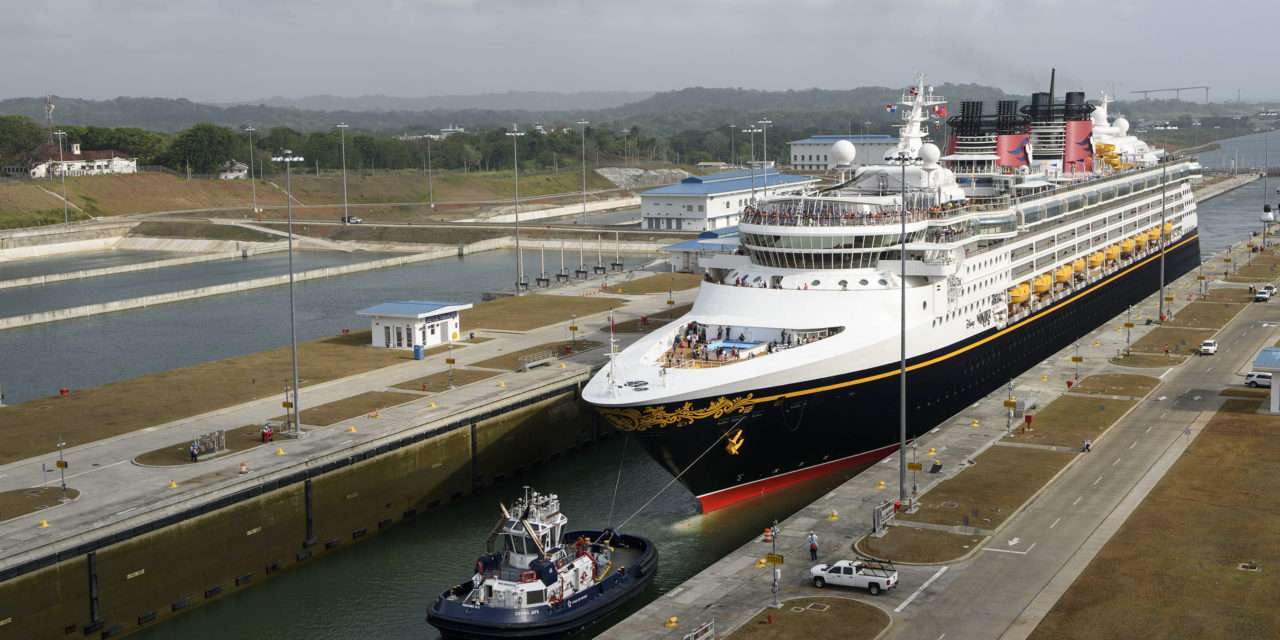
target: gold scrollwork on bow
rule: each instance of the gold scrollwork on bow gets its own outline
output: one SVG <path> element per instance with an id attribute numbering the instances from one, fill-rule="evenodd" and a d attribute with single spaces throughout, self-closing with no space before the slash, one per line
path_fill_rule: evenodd
<path id="1" fill-rule="evenodd" d="M 752 393 L 745 396 L 731 399 L 722 396 L 712 401 L 705 407 L 695 408 L 692 402 L 687 402 L 671 411 L 659 406 L 639 408 L 630 407 L 626 408 L 598 407 L 598 411 L 616 428 L 623 431 L 643 431 L 654 427 L 685 426 L 701 419 L 716 419 L 732 413 L 746 414 L 751 411 L 755 403 Z"/>

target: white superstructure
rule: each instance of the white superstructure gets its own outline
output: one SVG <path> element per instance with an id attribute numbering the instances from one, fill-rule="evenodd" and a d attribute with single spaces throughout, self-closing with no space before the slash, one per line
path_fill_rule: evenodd
<path id="1" fill-rule="evenodd" d="M 1198 226 L 1189 182 L 1199 168 L 1191 161 L 1161 162 L 1161 154 L 1128 134 L 1125 120 L 1107 121 L 1106 100 L 1093 113 L 1092 155 L 1089 164 L 1045 158 L 1042 148 L 1018 168 L 1001 164 L 992 133 L 988 149 L 978 136 L 949 142 L 947 156 L 928 139 L 929 107 L 945 103 L 921 80 L 901 100 L 904 121 L 897 147 L 885 155 L 894 161 L 843 170 L 836 186 L 756 202 L 741 215 L 737 254 L 709 256 L 702 265 L 708 273 L 690 313 L 628 347 L 583 389 L 583 398 L 603 409 L 653 407 L 678 402 L 757 393 L 751 402 L 762 402 L 759 390 L 866 370 L 898 362 L 901 288 L 905 281 L 908 357 L 936 352 L 990 330 L 1005 328 L 1152 255 L 1163 241 L 1171 246 Z M 1033 120 L 1023 135 L 1058 142 L 1060 148 L 1081 142 L 1066 139 L 1077 128 L 1059 119 Z M 621 428 L 626 420 L 661 420 L 666 409 L 612 419 Z M 898 264 L 905 246 L 905 272 Z"/>

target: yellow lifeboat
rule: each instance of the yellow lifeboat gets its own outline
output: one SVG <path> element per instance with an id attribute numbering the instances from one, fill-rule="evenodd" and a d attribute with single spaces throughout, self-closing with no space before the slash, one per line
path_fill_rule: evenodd
<path id="1" fill-rule="evenodd" d="M 1105 252 L 1107 260 L 1115 261 L 1119 259 L 1121 252 L 1121 247 L 1118 245 L 1111 245 L 1106 248 Z"/>
<path id="2" fill-rule="evenodd" d="M 1052 276 L 1046 273 L 1036 277 L 1033 282 L 1035 293 L 1040 294 L 1048 293 L 1052 287 Z"/>
<path id="3" fill-rule="evenodd" d="M 1071 279 L 1073 272 L 1072 266 L 1068 264 L 1069 265 L 1063 265 L 1056 270 L 1055 274 L 1056 278 L 1055 278 L 1058 283 L 1069 283 Z"/>
<path id="4" fill-rule="evenodd" d="M 1090 268 L 1098 268 L 1102 266 L 1105 260 L 1105 254 L 1102 252 L 1095 252 L 1088 257 L 1088 264 Z"/>
<path id="5" fill-rule="evenodd" d="M 1164 234 L 1171 234 L 1173 230 L 1173 225 L 1170 223 L 1164 223 L 1163 230 Z"/>
<path id="6" fill-rule="evenodd" d="M 1139 248 L 1145 247 L 1147 240 L 1147 235 L 1144 233 L 1140 233 L 1132 238 L 1133 240 Z"/>
<path id="7" fill-rule="evenodd" d="M 1072 267 L 1073 271 L 1078 272 L 1084 272 L 1086 267 L 1086 260 L 1083 258 L 1079 258 L 1072 263 Z"/>
<path id="8" fill-rule="evenodd" d="M 1023 282 L 1009 289 L 1008 290 L 1009 299 L 1011 304 L 1020 304 L 1024 303 L 1029 299 L 1030 293 L 1030 287 L 1027 283 Z"/>
<path id="9" fill-rule="evenodd" d="M 1158 241 L 1162 234 L 1160 227 L 1154 227 L 1147 232 L 1147 235 L 1151 242 Z"/>
<path id="10" fill-rule="evenodd" d="M 1133 253 L 1135 248 L 1135 241 L 1132 239 L 1124 239 L 1120 244 L 1120 248 L 1123 253 Z"/>

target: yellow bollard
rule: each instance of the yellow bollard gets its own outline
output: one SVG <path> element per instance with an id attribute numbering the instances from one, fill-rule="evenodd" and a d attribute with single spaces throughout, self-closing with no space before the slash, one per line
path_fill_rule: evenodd
<path id="1" fill-rule="evenodd" d="M 566 363 L 562 362 L 559 363 L 559 368 L 561 369 L 565 369 L 567 368 Z"/>
<path id="2" fill-rule="evenodd" d="M 499 381 L 498 384 L 499 388 L 505 389 L 506 388 L 506 384 L 505 381 Z"/>
<path id="3" fill-rule="evenodd" d="M 937 449 L 933 447 L 930 447 L 928 451 L 928 456 L 932 457 L 937 455 Z"/>
<path id="4" fill-rule="evenodd" d="M 1047 382 L 1048 380 L 1048 375 L 1046 374 L 1047 375 L 1042 375 L 1040 379 L 1041 382 Z"/>
<path id="5" fill-rule="evenodd" d="M 50 524 L 49 526 L 48 520 L 44 519 L 41 519 L 38 524 L 38 528 L 45 529 L 49 528 Z"/>
<path id="6" fill-rule="evenodd" d="M 175 489 L 178 488 L 176 481 L 172 480 L 170 480 L 169 484 L 168 482 L 167 488 L 171 489 Z"/>
<path id="7" fill-rule="evenodd" d="M 981 422 L 977 419 L 973 419 L 971 422 L 970 426 L 973 428 L 978 428 Z"/>
<path id="8" fill-rule="evenodd" d="M 876 489 L 877 491 L 881 491 L 885 489 L 886 487 L 886 482 L 882 480 L 879 480 L 876 485 Z"/>
<path id="9" fill-rule="evenodd" d="M 437 404 L 435 401 L 431 401 L 429 405 L 429 407 L 433 409 L 437 408 L 438 405 Z"/>
<path id="10" fill-rule="evenodd" d="M 767 567 L 767 562 L 765 558 L 759 558 L 755 564 L 755 568 L 759 569 Z"/>
<path id="11" fill-rule="evenodd" d="M 678 617 L 674 616 L 669 617 L 664 625 L 668 629 L 673 629 L 677 627 L 679 623 Z"/>
<path id="12" fill-rule="evenodd" d="M 839 515 L 837 511 L 833 509 L 830 512 L 827 517 L 828 521 L 834 521 L 839 520 Z"/>
<path id="13" fill-rule="evenodd" d="M 283 448 L 277 448 L 275 452 L 276 457 L 277 456 L 281 456 L 285 455 L 285 452 Z"/>
<path id="14" fill-rule="evenodd" d="M 351 425 L 346 429 L 347 433 L 357 433 L 358 431 L 356 426 L 355 425 Z"/>

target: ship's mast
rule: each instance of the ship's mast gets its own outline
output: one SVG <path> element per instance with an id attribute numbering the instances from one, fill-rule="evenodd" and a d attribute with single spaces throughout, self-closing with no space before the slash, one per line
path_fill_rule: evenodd
<path id="1" fill-rule="evenodd" d="M 925 77 L 922 73 L 918 78 L 916 85 L 905 92 L 899 102 L 903 109 L 903 124 L 897 126 L 900 130 L 897 151 L 894 156 L 899 157 L 903 154 L 910 158 L 917 158 L 929 132 L 927 128 L 929 116 L 927 109 L 946 103 L 945 99 L 933 94 L 933 87 L 925 85 Z"/>

